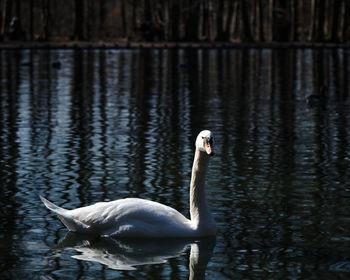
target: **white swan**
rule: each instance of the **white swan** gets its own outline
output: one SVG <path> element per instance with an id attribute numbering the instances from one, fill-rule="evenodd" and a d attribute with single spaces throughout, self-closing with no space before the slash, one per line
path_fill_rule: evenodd
<path id="1" fill-rule="evenodd" d="M 71 231 L 88 234 L 117 237 L 189 237 L 212 236 L 216 234 L 215 223 L 207 205 L 204 187 L 204 181 L 208 165 L 209 156 L 214 154 L 214 141 L 212 133 L 208 130 L 204 130 L 197 135 L 196 144 L 196 148 L 192 170 L 192 174 L 190 188 L 190 220 L 185 217 L 175 209 L 157 202 L 136 198 L 131 198 L 121 199 L 109 202 L 100 202 L 90 206 L 69 210 L 59 207 L 44 198 L 39 196 L 47 208 L 54 212 L 66 227 Z"/>

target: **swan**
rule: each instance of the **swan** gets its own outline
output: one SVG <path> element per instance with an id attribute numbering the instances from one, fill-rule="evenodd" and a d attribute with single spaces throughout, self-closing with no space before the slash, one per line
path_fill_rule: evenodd
<path id="1" fill-rule="evenodd" d="M 70 210 L 59 207 L 41 196 L 40 198 L 47 208 L 56 214 L 65 226 L 71 231 L 83 234 L 89 234 L 107 237 L 144 237 L 149 238 L 195 237 L 214 236 L 216 233 L 215 222 L 209 209 L 207 203 L 204 186 L 204 181 L 208 166 L 209 157 L 214 154 L 214 140 L 212 132 L 208 130 L 202 130 L 196 138 L 195 147 L 196 147 L 192 169 L 190 188 L 190 220 L 175 209 L 160 203 L 148 200 L 137 198 L 128 198 L 107 202 L 101 202 L 88 206 Z"/>

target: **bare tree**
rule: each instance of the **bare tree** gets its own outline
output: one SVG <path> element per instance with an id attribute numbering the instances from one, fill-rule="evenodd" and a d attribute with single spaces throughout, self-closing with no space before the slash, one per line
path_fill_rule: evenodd
<path id="1" fill-rule="evenodd" d="M 187 9 L 188 16 L 186 18 L 185 23 L 186 29 L 185 27 L 186 32 L 185 37 L 187 41 L 195 41 L 199 39 L 199 14 L 200 2 L 196 0 L 188 0 L 188 5 L 184 8 Z"/>
<path id="2" fill-rule="evenodd" d="M 75 9 L 74 13 L 75 17 L 75 25 L 74 30 L 73 39 L 81 40 L 85 40 L 84 30 L 85 16 L 85 0 L 75 0 Z"/>
<path id="3" fill-rule="evenodd" d="M 29 34 L 29 38 L 32 42 L 33 39 L 34 33 L 34 4 L 34 0 L 30 0 L 30 21 L 29 26 L 30 26 L 29 30 L 30 36 Z"/>
<path id="4" fill-rule="evenodd" d="M 171 38 L 174 41 L 178 41 L 180 38 L 180 18 L 181 14 L 180 7 L 181 1 L 170 1 L 171 3 L 170 12 L 170 24 L 171 32 L 170 30 Z"/>
<path id="5" fill-rule="evenodd" d="M 99 3 L 99 34 L 103 34 L 105 35 L 103 31 L 104 31 L 107 14 L 106 7 L 106 0 L 100 0 Z"/>
<path id="6" fill-rule="evenodd" d="M 274 39 L 274 0 L 269 0 L 269 6 L 268 4 L 269 13 L 269 17 L 268 15 L 269 21 L 269 23 L 270 27 L 268 35 L 269 37 L 269 41 L 273 41 Z"/>
<path id="7" fill-rule="evenodd" d="M 41 36 L 43 40 L 48 41 L 50 37 L 50 18 L 51 20 L 50 13 L 50 0 L 42 0 L 42 12 L 43 30 L 42 28 L 43 35 Z"/>
<path id="8" fill-rule="evenodd" d="M 330 37 L 331 41 L 335 42 L 339 41 L 338 32 L 338 30 L 340 30 L 343 28 L 339 28 L 341 24 L 341 16 L 339 17 L 341 11 L 343 11 L 344 1 L 338 0 L 334 0 L 333 3 L 333 10 L 331 23 L 330 34 L 331 32 Z"/>
<path id="9" fill-rule="evenodd" d="M 10 15 L 12 8 L 12 1 L 10 0 L 4 0 L 1 7 L 1 13 L 2 11 L 1 20 L 1 36 L 4 37 L 5 37 L 8 29 L 8 24 L 10 21 L 10 19 L 11 15 Z"/>
<path id="10" fill-rule="evenodd" d="M 252 36 L 250 26 L 250 20 L 248 10 L 248 5 L 246 0 L 240 0 L 240 6 L 242 25 L 242 30 L 243 34 L 242 35 L 242 39 L 245 41 L 252 41 Z"/>
<path id="11" fill-rule="evenodd" d="M 92 0 L 86 0 L 85 11 L 85 16 L 84 14 L 86 29 L 86 38 L 89 42 L 93 37 L 93 33 L 95 20 L 95 4 L 96 2 Z"/>
<path id="12" fill-rule="evenodd" d="M 264 20 L 263 13 L 262 0 L 257 0 L 255 10 L 256 8 L 256 27 L 255 31 L 257 40 L 261 42 L 264 41 L 264 23 L 263 18 Z"/>
<path id="13" fill-rule="evenodd" d="M 318 0 L 317 11 L 317 18 L 315 18 L 315 22 L 317 27 L 317 34 L 316 41 L 324 41 L 324 25 L 325 15 L 324 17 L 325 9 L 325 4 L 324 0 Z"/>
<path id="14" fill-rule="evenodd" d="M 126 16 L 127 18 L 126 5 L 125 0 L 121 0 L 121 6 L 120 10 L 121 10 L 122 28 L 122 37 L 126 38 L 128 34 L 127 33 L 127 23 Z"/>
<path id="15" fill-rule="evenodd" d="M 297 16 L 298 9 L 297 4 L 297 0 L 290 0 L 289 5 L 290 22 L 290 26 L 289 41 L 297 41 L 298 39 L 298 28 L 297 23 L 298 25 Z"/>

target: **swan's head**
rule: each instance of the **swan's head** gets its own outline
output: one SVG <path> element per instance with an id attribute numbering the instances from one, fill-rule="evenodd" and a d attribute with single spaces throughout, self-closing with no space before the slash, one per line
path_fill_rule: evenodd
<path id="1" fill-rule="evenodd" d="M 197 137 L 196 142 L 196 148 L 203 152 L 207 153 L 209 155 L 214 155 L 214 138 L 212 132 L 208 130 L 202 130 Z"/>

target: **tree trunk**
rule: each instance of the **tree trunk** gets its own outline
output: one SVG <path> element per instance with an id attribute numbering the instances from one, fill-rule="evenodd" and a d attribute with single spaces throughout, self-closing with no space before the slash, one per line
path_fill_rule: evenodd
<path id="1" fill-rule="evenodd" d="M 331 34 L 330 38 L 332 42 L 337 42 L 339 41 L 338 32 L 338 28 L 340 25 L 341 17 L 342 19 L 340 12 L 342 11 L 343 1 L 335 0 L 334 0 L 333 7 L 332 21 L 330 30 Z M 340 16 L 340 21 L 339 19 Z"/>
<path id="2" fill-rule="evenodd" d="M 93 35 L 93 29 L 95 18 L 95 11 L 94 6 L 96 2 L 92 0 L 86 0 L 86 10 L 85 8 L 86 16 L 85 14 L 86 22 L 86 38 L 89 42 L 92 39 Z"/>
<path id="3" fill-rule="evenodd" d="M 8 2 L 11 0 L 4 0 L 1 11 L 2 12 L 1 19 L 1 37 L 5 37 L 6 29 L 7 10 Z"/>
<path id="4" fill-rule="evenodd" d="M 345 36 L 347 27 L 349 22 L 348 18 L 347 13 L 349 6 L 349 5 L 348 1 L 342 1 L 341 11 L 340 20 L 339 26 L 338 37 L 341 42 L 345 42 L 346 40 Z"/>
<path id="5" fill-rule="evenodd" d="M 132 15 L 131 24 L 132 24 L 131 29 L 133 32 L 134 35 L 136 28 L 135 30 L 136 26 L 136 10 L 137 6 L 135 2 L 135 0 L 132 0 Z"/>
<path id="6" fill-rule="evenodd" d="M 248 13 L 247 1 L 245 0 L 241 0 L 240 2 L 242 25 L 242 32 L 243 30 L 242 38 L 244 41 L 248 41 L 248 42 L 252 41 L 252 36 L 250 28 L 249 11 Z"/>
<path id="7" fill-rule="evenodd" d="M 225 21 L 227 21 L 227 13 L 225 13 L 224 6 L 224 0 L 218 0 L 217 3 L 217 8 L 218 12 L 217 19 L 217 35 L 216 40 L 221 41 L 223 40 L 224 36 L 224 31 Z M 225 2 L 227 2 L 226 0 Z"/>
<path id="8" fill-rule="evenodd" d="M 102 36 L 104 36 L 106 35 L 104 31 L 106 19 L 106 0 L 100 0 L 99 3 L 99 31 L 100 35 L 103 34 Z"/>
<path id="9" fill-rule="evenodd" d="M 260 28 L 259 33 L 260 35 L 259 40 L 263 42 L 264 40 L 265 42 L 264 27 L 264 22 L 263 5 L 262 0 L 258 0 L 259 2 L 259 24 Z"/>
<path id="10" fill-rule="evenodd" d="M 189 12 L 189 14 L 187 18 L 185 26 L 186 26 L 186 35 L 185 37 L 187 41 L 194 41 L 199 39 L 199 30 L 200 16 L 201 16 L 200 12 L 200 8 L 201 6 L 200 1 L 194 0 L 189 0 L 188 8 Z"/>
<path id="11" fill-rule="evenodd" d="M 269 41 L 273 41 L 274 39 L 274 0 L 269 0 L 269 22 L 270 26 L 269 35 Z"/>
<path id="12" fill-rule="evenodd" d="M 289 4 L 290 16 L 290 33 L 289 40 L 293 42 L 297 41 L 298 40 L 297 35 L 298 30 L 297 21 L 297 10 L 298 12 L 297 1 L 299 0 L 290 0 Z"/>
<path id="13" fill-rule="evenodd" d="M 49 32 L 50 24 L 50 13 L 49 15 L 50 7 L 50 0 L 43 0 L 43 6 L 44 24 L 44 40 L 47 41 L 49 40 L 50 36 Z"/>
<path id="14" fill-rule="evenodd" d="M 228 1 L 227 4 L 227 18 L 224 25 L 223 30 L 223 36 L 222 40 L 230 40 L 231 34 L 231 28 L 232 22 L 234 18 L 234 5 L 233 1 Z"/>
<path id="15" fill-rule="evenodd" d="M 316 0 L 311 0 L 311 6 L 310 8 L 311 12 L 310 19 L 311 21 L 309 35 L 309 41 L 313 41 L 315 37 L 315 28 L 316 24 L 315 22 L 316 16 L 315 18 L 316 10 Z"/>
<path id="16" fill-rule="evenodd" d="M 32 42 L 34 37 L 34 36 L 33 32 L 34 34 L 33 28 L 34 30 L 34 5 L 33 0 L 30 0 L 30 24 L 29 22 L 30 28 L 30 32 L 29 30 L 30 34 L 29 37 Z"/>
<path id="17" fill-rule="evenodd" d="M 229 30 L 229 35 L 232 40 L 236 39 L 235 34 L 235 32 L 237 28 L 238 25 L 239 27 L 239 16 L 240 12 L 239 1 L 235 1 L 233 5 L 232 15 L 232 19 L 230 23 Z"/>
<path id="18" fill-rule="evenodd" d="M 324 11 L 325 5 L 324 0 L 319 0 L 318 8 L 317 11 L 317 15 L 318 15 L 316 20 L 317 22 L 317 36 L 316 40 L 319 41 L 324 41 Z"/>
<path id="19" fill-rule="evenodd" d="M 217 21 L 217 8 L 213 5 L 215 5 L 213 1 L 212 0 L 208 0 L 208 17 L 209 21 L 208 32 L 208 38 L 210 41 L 214 41 L 217 35 L 217 28 L 218 30 Z"/>
<path id="20" fill-rule="evenodd" d="M 262 4 L 262 0 L 257 0 L 255 3 L 255 37 L 257 41 L 262 42 L 264 41 L 264 36 L 263 19 L 263 13 L 262 8 L 263 10 Z"/>
<path id="21" fill-rule="evenodd" d="M 73 39 L 80 40 L 85 40 L 84 29 L 85 20 L 84 16 L 85 12 L 85 0 L 75 0 L 75 27 L 74 32 Z"/>
<path id="22" fill-rule="evenodd" d="M 164 1 L 163 6 L 163 34 L 165 41 L 169 41 L 171 37 L 171 27 L 169 11 L 169 1 Z"/>
<path id="23" fill-rule="evenodd" d="M 21 19 L 22 21 L 21 16 L 21 2 L 20 0 L 16 0 L 16 15 L 18 18 L 18 22 L 21 27 Z"/>
<path id="24" fill-rule="evenodd" d="M 207 1 L 204 1 L 200 3 L 199 14 L 198 36 L 198 39 L 202 41 L 207 39 L 208 37 L 208 28 L 209 22 L 208 24 L 209 18 L 208 20 L 208 15 L 207 11 L 208 11 Z"/>
<path id="25" fill-rule="evenodd" d="M 152 21 L 152 11 L 151 0 L 144 0 L 144 22 L 150 24 Z"/>
<path id="26" fill-rule="evenodd" d="M 121 11 L 122 27 L 122 37 L 125 38 L 127 37 L 127 30 L 126 15 L 126 11 L 125 0 L 121 0 Z"/>
<path id="27" fill-rule="evenodd" d="M 171 32 L 170 30 L 171 36 L 171 40 L 176 41 L 180 40 L 179 39 L 179 35 L 180 27 L 179 29 L 180 21 L 180 3 L 179 3 L 176 1 L 171 1 L 172 5 L 169 12 L 171 12 L 170 17 L 171 25 L 170 23 Z"/>

